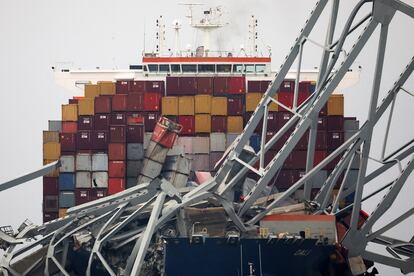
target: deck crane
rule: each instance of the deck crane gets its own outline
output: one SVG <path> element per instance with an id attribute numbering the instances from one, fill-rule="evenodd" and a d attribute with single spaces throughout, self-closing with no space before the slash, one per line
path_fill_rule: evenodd
<path id="1" fill-rule="evenodd" d="M 389 26 L 396 16 L 405 15 L 414 19 L 414 7 L 398 0 L 360 0 L 353 9 L 337 40 L 332 39 L 338 30 L 337 21 L 340 0 L 319 0 L 314 7 L 279 70 L 243 131 L 228 149 L 219 169 L 213 178 L 183 195 L 163 178 L 136 186 L 118 194 L 69 209 L 67 216 L 38 226 L 26 223 L 16 235 L 5 229 L 0 234 L 1 246 L 6 250 L 0 261 L 0 274 L 11 275 L 30 275 L 41 266 L 45 275 L 57 270 L 64 275 L 69 275 L 65 268 L 69 246 L 74 236 L 79 240 L 86 239 L 92 242 L 86 275 L 93 275 L 93 263 L 100 262 L 108 275 L 139 275 L 154 234 L 172 223 L 182 208 L 211 200 L 224 207 L 228 217 L 242 235 L 249 231 L 274 208 L 279 206 L 297 190 L 304 188 L 304 199 L 310 202 L 314 175 L 329 162 L 337 162 L 335 167 L 312 202 L 314 209 L 313 214 L 325 214 L 339 217 L 348 211 L 349 224 L 340 243 L 348 252 L 348 259 L 360 258 L 398 268 L 404 273 L 414 272 L 414 240 L 405 241 L 389 237 L 384 234 L 414 214 L 414 207 L 373 232 L 373 228 L 394 202 L 414 168 L 414 145 L 412 140 L 389 155 L 382 154 L 377 162 L 381 165 L 371 173 L 367 171 L 368 162 L 374 157 L 370 156 L 372 139 L 378 139 L 372 131 L 380 119 L 390 110 L 383 147 L 385 152 L 392 116 L 398 95 L 404 93 L 414 96 L 405 85 L 414 68 L 414 58 L 410 58 L 407 65 L 390 88 L 383 99 L 379 98 Z M 315 148 L 317 117 L 319 112 L 367 43 L 376 29 L 380 32 L 368 112 L 368 119 L 361 126 L 357 132 L 314 168 L 313 163 Z M 313 41 L 309 38 L 322 13 L 330 2 L 330 14 L 325 41 L 323 46 L 316 91 L 300 106 L 294 105 L 292 109 L 283 107 L 293 113 L 293 117 L 266 143 L 268 105 L 274 102 L 281 105 L 274 97 L 286 75 L 296 60 L 298 65 L 294 101 L 296 102 L 304 47 Z M 310 131 L 306 174 L 291 187 L 262 209 L 254 208 L 262 192 L 281 168 L 291 151 L 307 131 Z M 384 197 L 379 200 L 377 208 L 361 221 L 361 207 L 366 186 L 385 175 L 392 168 L 398 168 L 398 176 L 375 193 L 387 189 Z M 253 172 L 258 175 L 258 181 L 241 204 L 234 203 L 227 195 L 247 172 Z M 351 162 L 359 161 L 358 181 L 346 188 L 343 181 L 337 197 L 332 201 L 331 195 L 336 181 L 342 173 L 346 179 Z M 243 152 L 254 130 L 263 121 L 261 149 L 248 159 L 242 158 Z M 267 150 L 291 128 L 295 129 L 282 148 L 273 159 L 266 163 L 264 157 Z M 116 272 L 109 263 L 108 256 L 132 243 L 132 249 L 127 256 L 117 255 L 110 257 L 121 259 L 121 265 Z M 345 59 L 339 60 L 345 44 L 349 42 L 350 36 L 354 31 L 362 31 L 351 49 L 347 49 Z M 47 167 L 41 173 L 35 173 L 17 181 L 0 185 L 0 191 L 12 187 L 48 171 Z M 340 209 L 339 200 L 354 192 L 354 202 Z M 386 254 L 370 251 L 367 246 L 372 243 L 382 246 L 387 250 Z M 364 6 L 370 6 L 370 12 L 359 21 L 355 22 Z M 147 217 L 146 223 L 142 224 L 142 217 Z M 253 166 L 257 161 L 260 165 L 258 169 Z"/>

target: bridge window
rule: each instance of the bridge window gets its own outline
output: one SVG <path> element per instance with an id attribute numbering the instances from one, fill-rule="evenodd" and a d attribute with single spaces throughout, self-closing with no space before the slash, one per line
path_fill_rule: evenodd
<path id="1" fill-rule="evenodd" d="M 246 64 L 245 67 L 245 73 L 254 73 L 255 71 L 255 66 L 250 64 Z"/>
<path id="2" fill-rule="evenodd" d="M 243 65 L 241 64 L 234 64 L 233 67 L 233 73 L 243 73 Z"/>
<path id="3" fill-rule="evenodd" d="M 215 71 L 215 65 L 213 64 L 199 64 L 198 67 L 198 73 L 214 73 Z"/>
<path id="4" fill-rule="evenodd" d="M 148 64 L 148 69 L 150 73 L 157 73 L 158 71 L 158 64 Z"/>
<path id="5" fill-rule="evenodd" d="M 171 67 L 171 72 L 174 73 L 181 73 L 180 65 L 178 64 L 172 64 L 170 65 Z"/>
<path id="6" fill-rule="evenodd" d="M 265 71 L 266 65 L 264 64 L 256 64 L 256 73 L 264 73 Z"/>
<path id="7" fill-rule="evenodd" d="M 197 65 L 193 64 L 184 64 L 183 63 L 182 68 L 183 73 L 196 73 L 197 71 Z"/>
<path id="8" fill-rule="evenodd" d="M 162 73 L 169 73 L 169 65 L 167 64 L 162 64 L 160 65 L 159 66 L 159 72 Z"/>
<path id="9" fill-rule="evenodd" d="M 220 73 L 230 73 L 231 71 L 231 64 L 217 64 L 217 72 Z"/>

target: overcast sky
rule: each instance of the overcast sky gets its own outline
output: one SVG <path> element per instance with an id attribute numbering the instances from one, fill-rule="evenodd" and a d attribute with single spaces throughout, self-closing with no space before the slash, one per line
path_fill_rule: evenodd
<path id="1" fill-rule="evenodd" d="M 183 26 L 181 45 L 199 46 L 201 42 L 200 36 L 189 29 L 185 15 L 187 10 L 177 3 L 185 1 L 81 0 L 64 1 L 54 0 L 18 0 L 12 1 L 0 0 L 0 69 L 1 95 L 0 123 L 2 131 L 0 137 L 0 183 L 42 166 L 42 130 L 47 128 L 48 119 L 60 119 L 60 105 L 72 96 L 72 92 L 58 87 L 54 82 L 51 66 L 60 62 L 68 62 L 76 68 L 127 68 L 129 64 L 140 63 L 145 33 L 145 50 L 154 50 L 155 20 L 160 15 L 164 16 L 167 29 L 167 43 L 173 48 L 173 34 L 171 26 L 174 19 L 180 19 Z M 253 13 L 259 21 L 259 47 L 264 50 L 268 44 L 272 50 L 273 67 L 278 68 L 288 52 L 316 1 L 302 0 L 251 0 L 211 1 L 196 1 L 210 5 L 224 5 L 226 12 L 225 16 L 230 25 L 222 30 L 214 40 L 222 49 L 239 49 L 240 45 L 246 45 L 248 19 Z M 28 217 L 35 223 L 41 223 L 42 193 L 42 179 L 37 179 L 19 187 L 0 193 L 0 226 L 9 224 L 16 227 Z M 414 43 L 413 33 L 414 21 L 398 12 L 390 27 L 381 96 L 388 90 L 413 55 Z M 378 30 L 352 68 L 361 67 L 361 83 L 345 91 L 345 116 L 355 116 L 362 121 L 366 119 L 378 36 Z M 390 142 L 389 152 L 413 138 L 414 130 L 412 119 L 413 98 L 401 93 L 398 98 Z M 412 207 L 414 188 L 406 187 L 397 199 L 395 205 L 383 220 L 388 221 Z M 309 44 L 306 49 L 302 68 L 309 69 L 319 66 L 320 48 Z M 414 234 L 407 229 L 413 229 L 414 219 L 409 219 L 400 229 L 389 231 L 397 237 L 408 239 Z M 357 1 L 342 1 L 338 25 L 342 27 L 352 7 Z M 372 156 L 379 157 L 384 122 L 376 130 L 378 141 L 373 142 Z M 324 24 L 318 24 L 311 38 L 321 43 L 324 39 Z M 364 205 L 365 210 L 372 211 L 379 196 Z M 399 271 L 388 269 L 381 275 L 396 275 Z M 413 91 L 414 80 L 410 78 L 406 86 Z M 367 13 L 369 9 L 362 9 L 359 18 Z M 326 23 L 326 12 L 321 22 Z M 347 48 L 354 43 L 346 43 Z M 413 0 L 406 2 L 413 5 Z"/>

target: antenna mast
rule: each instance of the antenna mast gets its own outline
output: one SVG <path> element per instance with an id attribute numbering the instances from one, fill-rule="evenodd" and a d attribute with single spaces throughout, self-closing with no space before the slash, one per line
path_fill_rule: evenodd
<path id="1" fill-rule="evenodd" d="M 158 29 L 157 33 L 156 34 L 157 43 L 156 48 L 156 52 L 160 57 L 165 50 L 165 26 L 164 21 L 162 16 L 160 16 L 159 19 L 156 20 L 156 26 Z"/>
<path id="2" fill-rule="evenodd" d="M 258 52 L 258 48 L 257 43 L 258 35 L 257 31 L 258 21 L 253 14 L 250 19 L 249 28 L 249 35 L 250 53 L 251 56 L 256 57 Z"/>

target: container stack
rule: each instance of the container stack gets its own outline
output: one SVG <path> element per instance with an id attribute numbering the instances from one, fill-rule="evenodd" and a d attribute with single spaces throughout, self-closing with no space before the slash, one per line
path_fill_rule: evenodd
<path id="1" fill-rule="evenodd" d="M 68 104 L 62 105 L 62 121 L 49 121 L 49 130 L 44 132 L 43 159 L 45 164 L 61 159 L 61 169 L 46 176 L 43 181 L 44 200 L 43 204 L 44 222 L 65 215 L 67 208 L 122 191 L 137 184 L 137 180 L 144 165 L 144 153 L 151 145 L 154 130 L 160 117 L 164 116 L 183 127 L 170 152 L 179 153 L 165 159 L 167 164 L 179 160 L 177 167 L 167 167 L 163 169 L 169 179 L 193 179 L 195 171 L 213 172 L 217 170 L 216 165 L 225 151 L 242 131 L 269 86 L 270 81 L 260 80 L 246 80 L 245 76 L 229 77 L 222 76 L 208 77 L 168 77 L 164 80 L 119 80 L 115 82 L 106 81 L 85 85 L 84 97 L 71 98 Z M 358 129 L 358 121 L 354 118 L 344 118 L 344 104 L 343 95 L 334 94 L 320 113 L 318 120 L 318 130 L 315 157 L 315 165 L 335 149 Z M 275 98 L 284 105 L 281 107 L 273 103 L 269 106 L 267 139 L 271 138 L 293 115 L 283 107 L 291 108 L 293 104 L 294 80 L 284 80 Z M 274 181 L 275 186 L 280 190 L 286 190 L 304 174 L 306 166 L 307 137 L 303 137 Z M 315 82 L 304 81 L 299 84 L 298 106 L 314 92 Z M 290 135 L 291 129 L 266 155 L 267 160 L 273 158 Z M 317 189 L 333 168 L 333 163 L 325 168 L 313 181 Z M 259 151 L 261 136 L 260 123 L 249 143 L 254 149 Z M 347 181 L 354 181 L 357 171 L 353 171 Z M 357 168 L 358 163 L 356 159 L 353 163 L 352 169 Z"/>

